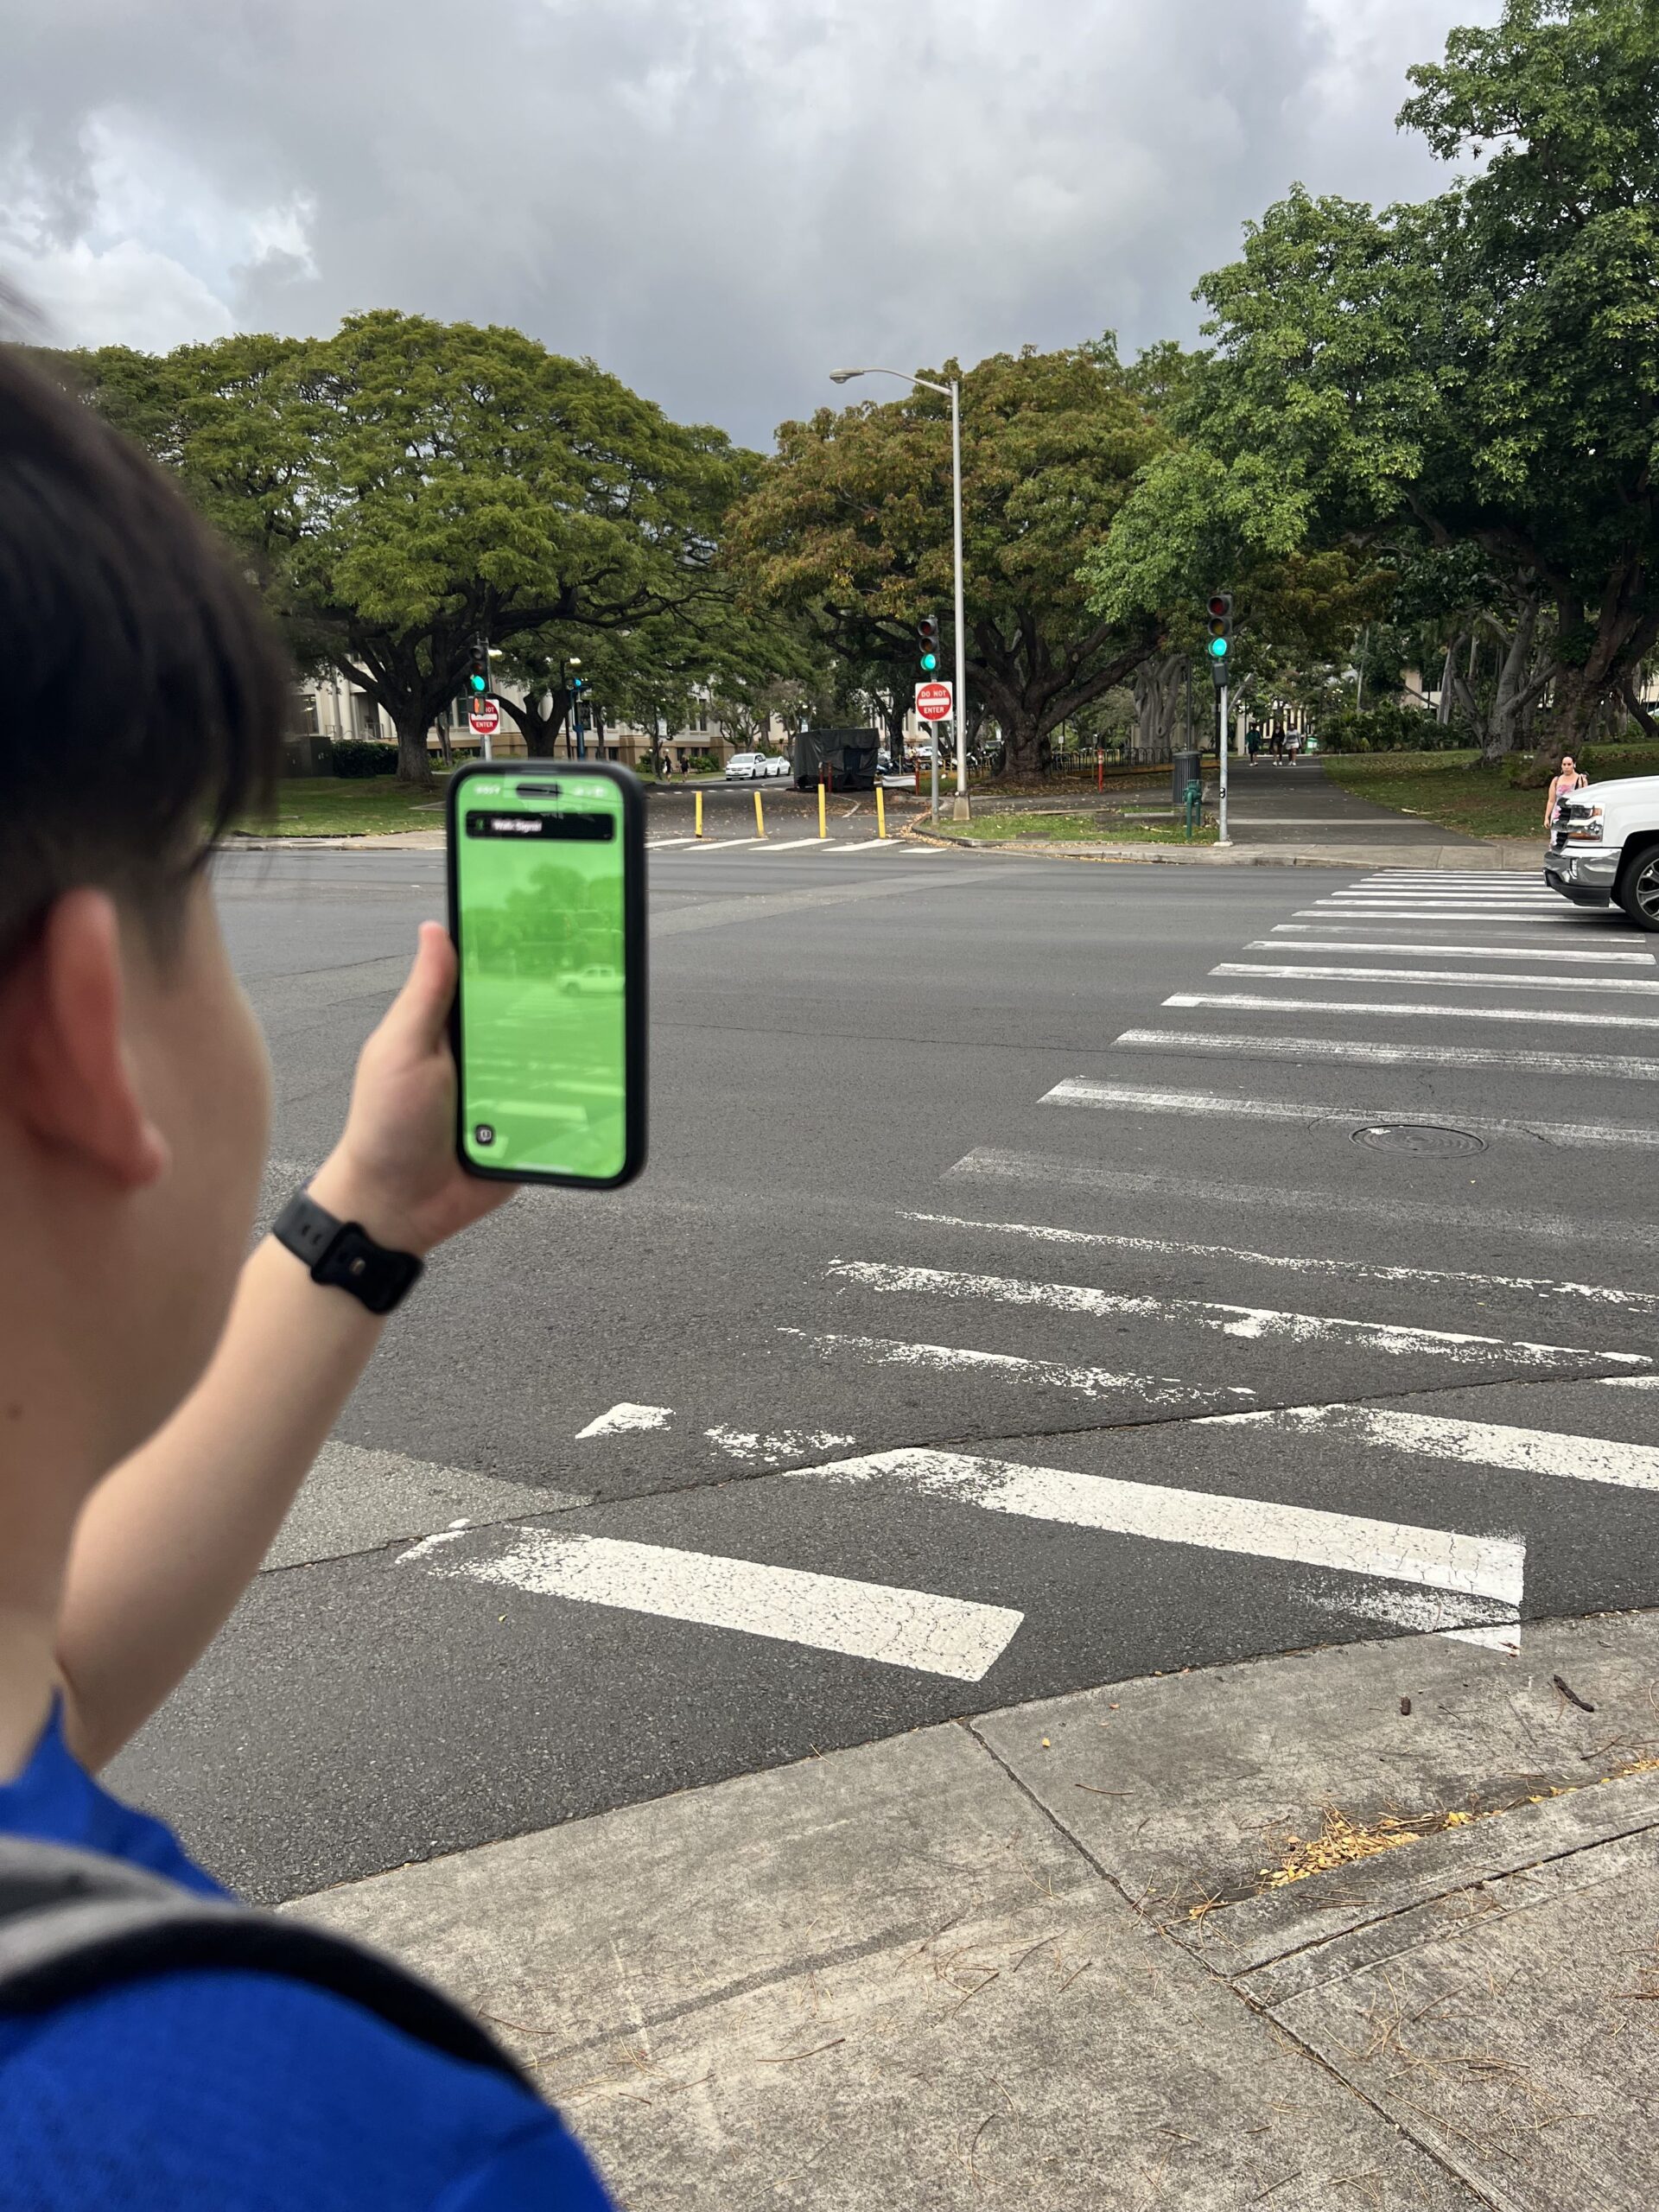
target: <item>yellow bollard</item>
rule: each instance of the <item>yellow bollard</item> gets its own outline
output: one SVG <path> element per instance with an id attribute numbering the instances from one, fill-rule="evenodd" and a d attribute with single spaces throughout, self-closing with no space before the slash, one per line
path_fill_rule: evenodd
<path id="1" fill-rule="evenodd" d="M 826 793 L 824 785 L 821 781 L 818 786 L 818 834 L 820 840 L 827 840 L 826 801 Z"/>
<path id="2" fill-rule="evenodd" d="M 761 793 L 758 790 L 753 793 L 757 836 L 764 840 L 766 835 Z"/>
<path id="3" fill-rule="evenodd" d="M 877 832 L 879 839 L 886 839 L 887 835 L 885 819 L 885 789 L 878 783 L 876 791 Z"/>
<path id="4" fill-rule="evenodd" d="M 700 790 L 695 793 L 695 836 L 700 840 L 703 836 L 703 792 Z"/>

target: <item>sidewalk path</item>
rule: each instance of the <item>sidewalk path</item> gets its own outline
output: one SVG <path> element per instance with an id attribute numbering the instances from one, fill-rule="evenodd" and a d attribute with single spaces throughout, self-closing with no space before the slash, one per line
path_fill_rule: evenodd
<path id="1" fill-rule="evenodd" d="M 1630 2208 L 1650 2203 L 1659 1980 L 1658 1613 L 1527 1625 L 1518 1660 L 1442 1637 L 1406 1637 L 1103 1688 L 743 1777 L 340 1887 L 289 1908 L 391 1948 L 469 2000 L 537 2069 L 629 2203 L 748 2212 L 764 2207 L 1007 2207 L 1041 2212 L 1201 2212 Z"/>

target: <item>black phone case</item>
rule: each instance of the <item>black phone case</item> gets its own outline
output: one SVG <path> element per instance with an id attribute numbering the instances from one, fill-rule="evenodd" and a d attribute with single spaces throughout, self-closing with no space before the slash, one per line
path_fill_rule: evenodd
<path id="1" fill-rule="evenodd" d="M 615 1189 L 634 1179 L 646 1164 L 648 1123 L 647 938 L 644 797 L 642 786 L 631 771 L 607 761 L 470 762 L 451 772 L 446 807 L 448 927 L 459 959 L 461 949 L 456 864 L 458 794 L 467 781 L 484 773 L 502 779 L 569 785 L 579 779 L 606 779 L 620 789 L 623 807 L 625 1008 L 626 1158 L 620 1173 L 609 1178 L 488 1168 L 468 1158 L 464 1148 L 464 1087 L 460 1079 L 465 1046 L 465 992 L 459 978 L 449 1028 L 457 1072 L 455 1147 L 464 1172 L 480 1179 L 557 1185 L 586 1189 Z"/>

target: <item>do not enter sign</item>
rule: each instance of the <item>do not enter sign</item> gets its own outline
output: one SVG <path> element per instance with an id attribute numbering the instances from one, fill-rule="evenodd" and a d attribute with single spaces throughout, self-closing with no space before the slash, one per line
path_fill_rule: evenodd
<path id="1" fill-rule="evenodd" d="M 470 710 L 468 718 L 471 732 L 480 738 L 493 737 L 498 733 L 499 726 L 499 708 L 496 699 L 485 697 L 479 700 Z"/>
<path id="2" fill-rule="evenodd" d="M 953 686 L 946 683 L 931 682 L 918 684 L 915 688 L 915 710 L 919 719 L 928 722 L 937 722 L 950 717 L 953 707 Z"/>

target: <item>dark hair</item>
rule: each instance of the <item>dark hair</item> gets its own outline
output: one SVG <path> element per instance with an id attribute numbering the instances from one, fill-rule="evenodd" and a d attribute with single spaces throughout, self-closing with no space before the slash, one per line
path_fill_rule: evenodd
<path id="1" fill-rule="evenodd" d="M 96 884 L 157 918 L 176 911 L 181 892 L 231 820 L 265 795 L 279 762 L 292 681 L 284 653 L 231 557 L 155 464 L 11 346 L 0 346 L 0 661 L 14 706 L 0 729 L 0 961 L 4 961 L 64 890 Z"/>

